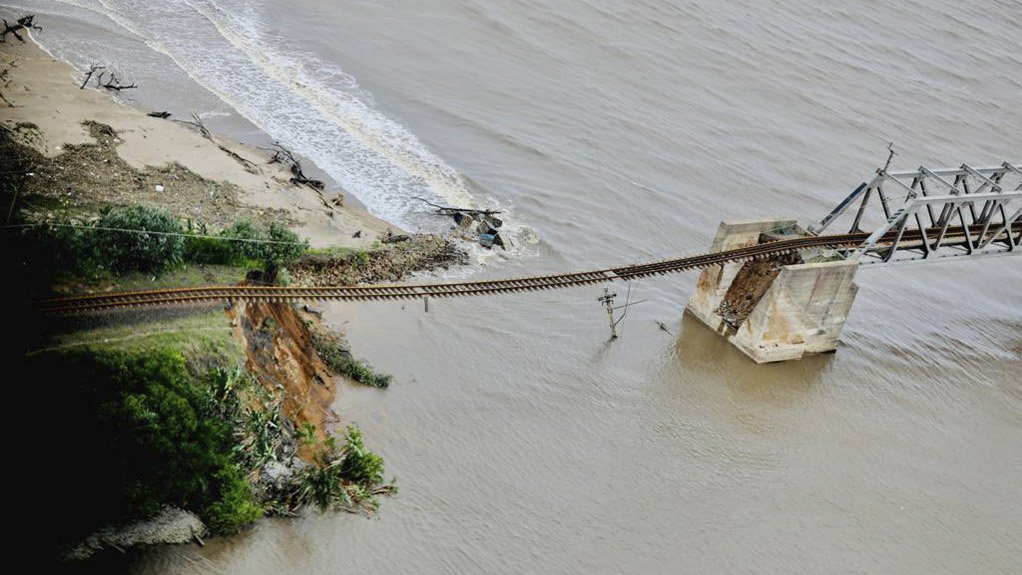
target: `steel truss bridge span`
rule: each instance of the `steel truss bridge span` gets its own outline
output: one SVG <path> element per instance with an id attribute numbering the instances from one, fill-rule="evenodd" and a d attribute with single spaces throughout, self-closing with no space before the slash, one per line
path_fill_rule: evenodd
<path id="1" fill-rule="evenodd" d="M 299 286 L 216 286 L 109 293 L 33 301 L 35 308 L 45 313 L 76 313 L 102 309 L 222 301 L 245 301 L 284 302 L 302 300 L 330 300 L 351 301 L 396 300 L 474 296 L 564 288 L 615 281 L 624 281 L 697 269 L 719 264 L 766 258 L 809 249 L 846 249 L 856 247 L 871 239 L 876 243 L 890 243 L 898 249 L 913 249 L 913 242 L 924 242 L 930 234 L 942 231 L 944 245 L 970 241 L 975 235 L 988 232 L 982 226 L 942 227 L 944 230 L 896 230 L 875 239 L 865 232 L 839 235 L 811 236 L 776 240 L 741 248 L 706 254 L 622 267 L 564 274 L 506 279 L 428 284 L 305 287 Z M 989 239 L 1013 248 L 1019 245 L 1022 238 L 1022 221 L 1016 221 Z"/>

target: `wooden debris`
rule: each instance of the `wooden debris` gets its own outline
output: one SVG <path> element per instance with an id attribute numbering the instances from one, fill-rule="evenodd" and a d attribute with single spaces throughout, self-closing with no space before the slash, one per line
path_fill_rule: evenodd
<path id="1" fill-rule="evenodd" d="M 80 89 L 84 89 L 90 80 L 96 72 L 105 69 L 105 66 L 100 66 L 93 64 L 85 73 L 83 81 L 81 85 L 80 84 Z"/>
<path id="2" fill-rule="evenodd" d="M 138 88 L 137 84 L 133 83 L 129 85 L 122 84 L 120 80 L 113 71 L 111 72 L 107 81 L 103 84 L 103 79 L 105 75 L 105 72 L 101 72 L 97 78 L 97 85 L 111 91 L 119 91 Z"/>
<path id="3" fill-rule="evenodd" d="M 251 173 L 258 173 L 257 167 L 249 160 L 241 156 L 218 141 L 214 136 L 210 130 L 206 127 L 198 114 L 194 112 L 192 114 L 194 121 L 180 120 L 171 120 L 191 126 L 197 130 L 203 137 L 212 142 L 221 150 L 243 166 Z"/>
<path id="4" fill-rule="evenodd" d="M 309 178 L 304 174 L 302 166 L 300 162 L 289 149 L 285 147 L 278 142 L 274 142 L 272 146 L 273 155 L 268 163 L 281 163 L 288 167 L 292 175 L 290 182 L 299 185 L 306 185 L 316 190 L 323 190 L 325 186 L 324 182 L 320 180 Z"/>
<path id="5" fill-rule="evenodd" d="M 5 28 L 0 33 L 0 43 L 5 42 L 8 34 L 13 34 L 14 37 L 23 43 L 26 41 L 18 32 L 22 30 L 42 30 L 42 28 L 34 24 L 34 15 L 27 15 L 20 18 L 12 25 L 8 23 L 6 19 L 2 19 Z"/>
<path id="6" fill-rule="evenodd" d="M 420 197 L 412 198 L 423 202 L 436 209 L 435 213 L 452 218 L 456 225 L 456 229 L 472 239 L 484 247 L 491 248 L 496 245 L 506 249 L 503 239 L 499 231 L 503 224 L 502 220 L 495 216 L 503 212 L 495 210 L 483 210 L 468 208 L 462 208 L 438 205 Z"/>

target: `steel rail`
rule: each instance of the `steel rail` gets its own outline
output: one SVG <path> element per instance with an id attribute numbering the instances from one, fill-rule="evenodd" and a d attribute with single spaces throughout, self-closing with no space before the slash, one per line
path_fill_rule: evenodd
<path id="1" fill-rule="evenodd" d="M 278 302 L 300 300 L 327 300 L 362 301 L 473 296 L 564 288 L 619 280 L 623 281 L 708 267 L 712 265 L 769 257 L 811 248 L 839 248 L 859 245 L 869 237 L 869 232 L 838 235 L 815 236 L 778 240 L 725 251 L 621 267 L 563 274 L 506 279 L 424 284 L 336 286 L 211 286 L 108 293 L 37 300 L 32 303 L 38 310 L 48 313 L 70 313 L 112 308 L 192 303 L 222 300 L 263 301 Z M 910 242 L 923 240 L 923 234 L 917 230 L 905 230 L 899 241 Z M 963 235 L 963 227 L 946 230 L 945 238 Z M 1022 232 L 1022 222 L 1013 222 L 1010 233 Z M 880 240 L 893 240 L 896 232 L 892 232 Z"/>

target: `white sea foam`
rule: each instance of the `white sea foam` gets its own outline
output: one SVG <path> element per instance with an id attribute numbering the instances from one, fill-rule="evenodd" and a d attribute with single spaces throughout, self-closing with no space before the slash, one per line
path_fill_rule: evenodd
<path id="1" fill-rule="evenodd" d="M 360 199 L 374 215 L 400 226 L 413 229 L 435 228 L 434 219 L 423 216 L 422 205 L 412 198 L 417 195 L 448 204 L 475 206 L 475 200 L 459 173 L 423 145 L 413 134 L 372 106 L 371 97 L 341 67 L 289 46 L 286 39 L 271 36 L 258 20 L 206 0 L 167 0 L 157 5 L 143 0 L 56 0 L 60 4 L 87 9 L 102 15 L 162 54 L 248 120 L 301 155 L 309 158 L 351 193 Z"/>

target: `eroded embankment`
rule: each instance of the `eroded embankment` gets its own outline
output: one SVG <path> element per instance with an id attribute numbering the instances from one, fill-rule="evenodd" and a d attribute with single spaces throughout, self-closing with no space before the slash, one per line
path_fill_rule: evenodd
<path id="1" fill-rule="evenodd" d="M 272 392 L 281 391 L 282 411 L 288 422 L 289 433 L 293 435 L 304 426 L 308 429 L 314 429 L 317 439 L 324 440 L 332 434 L 340 420 L 332 408 L 337 392 L 333 374 L 318 354 L 308 324 L 315 318 L 303 317 L 290 304 L 253 302 L 235 304 L 226 311 L 236 338 L 242 344 L 246 357 L 246 366 L 263 388 Z M 313 443 L 307 442 L 298 446 L 298 453 L 305 461 L 312 462 L 316 454 Z"/>

